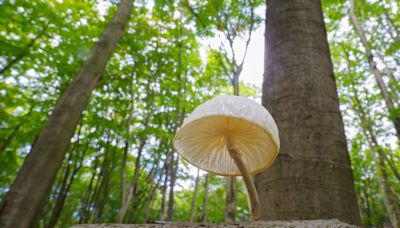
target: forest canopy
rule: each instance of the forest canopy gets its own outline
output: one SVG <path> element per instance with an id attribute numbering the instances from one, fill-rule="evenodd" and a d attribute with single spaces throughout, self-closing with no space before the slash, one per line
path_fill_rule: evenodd
<path id="1" fill-rule="evenodd" d="M 126 19 L 124 29 L 113 34 L 121 33 L 114 49 L 106 42 L 102 43 L 115 15 L 124 9 L 118 8 L 120 1 L 62 0 L 2 0 L 0 7 L 0 199 L 4 199 L 50 117 L 57 103 L 63 100 L 62 95 L 70 93 L 69 86 L 75 82 L 90 59 L 96 59 L 91 53 L 97 47 L 110 48 L 109 59 L 103 59 L 104 67 L 93 67 L 97 78 L 87 83 L 92 86 L 87 103 L 82 102 L 82 114 L 76 117 L 77 123 L 68 142 L 49 193 L 42 202 L 42 209 L 35 212 L 34 225 L 40 227 L 67 227 L 79 223 L 142 223 L 156 221 L 222 222 L 236 220 L 243 221 L 249 219 L 250 214 L 246 190 L 242 182 L 198 170 L 179 156 L 172 145 L 173 138 L 183 119 L 202 103 L 218 95 L 241 95 L 260 102 L 263 75 L 246 75 L 246 69 L 254 59 L 250 56 L 252 44 L 259 53 L 264 51 L 264 41 L 254 34 L 264 31 L 268 2 L 257 0 L 152 1 L 136 0 Z M 363 225 L 378 228 L 384 224 L 400 224 L 400 18 L 398 0 L 375 1 L 371 0 L 322 0 L 322 6 L 327 34 L 352 168 L 358 205 Z M 260 73 L 264 66 L 260 60 Z"/>

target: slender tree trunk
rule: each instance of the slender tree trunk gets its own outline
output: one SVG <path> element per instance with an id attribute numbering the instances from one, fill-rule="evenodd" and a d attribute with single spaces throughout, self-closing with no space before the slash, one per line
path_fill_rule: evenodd
<path id="1" fill-rule="evenodd" d="M 228 222 L 233 222 L 235 221 L 236 203 L 236 178 L 234 177 L 226 177 L 226 200 L 225 217 L 225 221 Z"/>
<path id="2" fill-rule="evenodd" d="M 125 27 L 128 23 L 133 5 L 133 0 L 122 0 L 118 9 L 114 17 L 100 38 L 99 42 L 92 49 L 90 55 L 80 70 L 75 80 L 72 82 L 58 101 L 46 125 L 40 134 L 36 142 L 33 146 L 9 191 L 2 200 L 0 208 L 0 226 L 5 228 L 8 227 L 17 227 L 21 228 L 30 226 L 37 211 L 41 211 L 42 205 L 50 190 L 64 157 L 67 147 L 77 125 L 83 110 L 88 102 L 91 93 L 100 78 L 109 59 L 116 48 L 118 43 L 124 32 Z"/>
<path id="3" fill-rule="evenodd" d="M 390 16 L 387 8 L 385 7 L 387 6 L 383 6 L 384 10 L 385 19 L 386 19 L 389 25 L 387 30 L 391 38 L 395 41 L 400 41 L 400 33 L 399 29 L 398 24 L 396 24 Z M 385 4 L 385 2 L 382 3 Z M 394 30 L 394 34 L 393 32 Z"/>
<path id="4" fill-rule="evenodd" d="M 363 109 L 361 102 L 359 98 L 358 93 L 353 83 L 352 86 L 351 84 L 354 95 L 353 97 L 355 109 L 360 119 L 363 132 L 367 140 L 370 147 L 371 153 L 377 174 L 377 177 L 380 190 L 383 196 L 384 204 L 389 216 L 392 227 L 398 227 L 400 224 L 400 208 L 396 202 L 396 198 L 394 193 L 390 186 L 388 175 L 385 164 L 385 156 L 384 152 L 378 142 L 372 126 L 372 119 L 368 116 L 368 111 Z"/>
<path id="5" fill-rule="evenodd" d="M 152 184 L 147 200 L 145 204 L 144 211 L 143 221 L 146 223 L 149 221 L 151 207 L 155 194 L 157 191 L 161 183 L 164 171 L 165 171 L 165 166 L 161 171 L 160 175 L 155 184 L 154 186 L 154 182 L 152 178 Z M 157 172 L 156 170 L 155 175 Z"/>
<path id="6" fill-rule="evenodd" d="M 144 135 L 140 140 L 139 148 L 138 149 L 138 153 L 135 162 L 135 167 L 133 176 L 128 193 L 124 198 L 124 202 L 123 200 L 117 219 L 117 222 L 122 223 L 129 206 L 131 202 L 132 198 L 136 197 L 137 187 L 137 183 L 139 178 L 141 167 L 141 159 L 144 147 L 146 145 L 147 139 L 147 135 Z M 148 84 L 147 92 L 147 96 L 146 100 L 148 111 L 145 118 L 144 127 L 143 131 L 147 134 L 146 131 L 147 131 L 154 109 L 154 101 L 153 94 L 150 90 L 150 81 Z"/>
<path id="7" fill-rule="evenodd" d="M 163 185 L 162 196 L 160 210 L 159 220 L 162 221 L 166 220 L 165 219 L 165 211 L 166 197 L 167 191 L 168 185 L 167 187 L 168 181 L 168 179 L 170 171 L 168 161 L 165 162 L 167 162 L 165 166 L 165 175 Z"/>
<path id="8" fill-rule="evenodd" d="M 120 200 L 121 200 L 120 204 L 122 208 L 122 206 L 126 200 L 126 193 L 125 195 L 126 189 L 125 170 L 129 148 L 130 145 L 129 140 L 130 139 L 126 138 L 124 148 L 124 153 L 122 159 L 120 174 Z M 129 124 L 130 126 L 130 123 Z"/>
<path id="9" fill-rule="evenodd" d="M 254 24 L 254 10 L 252 7 L 251 11 L 250 24 L 249 34 L 246 41 L 244 55 L 240 62 L 236 61 L 237 57 L 234 50 L 233 38 L 229 32 L 225 33 L 233 56 L 231 60 L 225 55 L 225 57 L 230 65 L 232 70 L 232 79 L 231 77 L 233 92 L 234 96 L 239 96 L 239 79 L 242 72 L 244 63 L 247 53 L 248 47 L 250 42 Z M 225 221 L 230 222 L 235 221 L 236 211 L 236 177 L 226 177 L 226 196 L 225 217 Z"/>
<path id="10" fill-rule="evenodd" d="M 190 223 L 193 223 L 195 217 L 196 201 L 198 191 L 198 187 L 200 178 L 199 173 L 200 169 L 197 170 L 197 175 L 195 181 L 195 185 L 193 193 L 192 201 L 191 204 L 190 217 L 189 219 Z"/>
<path id="11" fill-rule="evenodd" d="M 130 146 L 130 140 L 132 136 L 130 134 L 131 125 L 132 119 L 134 112 L 134 91 L 133 87 L 134 83 L 134 70 L 133 68 L 131 73 L 130 94 L 130 105 L 131 105 L 125 128 L 125 137 L 126 137 L 123 157 L 121 165 L 120 182 L 120 192 L 121 208 L 122 206 L 126 200 L 126 193 L 125 195 L 126 189 L 125 170 L 127 159 L 128 154 Z"/>
<path id="12" fill-rule="evenodd" d="M 108 170 L 108 166 L 110 162 L 109 153 L 110 135 L 108 134 L 107 138 L 107 142 L 105 146 L 104 157 L 102 163 L 100 167 L 100 171 L 96 182 L 94 194 L 92 196 L 90 202 L 91 202 L 90 207 L 90 216 L 92 220 L 91 221 L 95 223 L 98 210 L 97 205 L 103 191 L 103 188 Z M 103 144 L 102 147 L 104 147 Z"/>
<path id="13" fill-rule="evenodd" d="M 102 161 L 102 163 L 100 167 L 100 170 L 97 176 L 95 185 L 88 199 L 85 210 L 85 216 L 86 222 L 90 222 L 90 223 L 94 222 L 95 215 L 96 211 L 96 203 L 98 200 L 101 193 L 101 186 L 103 182 L 106 169 L 106 163 L 107 165 L 109 159 L 107 158 L 108 154 L 108 153 L 103 154 L 105 155 Z"/>
<path id="14" fill-rule="evenodd" d="M 207 173 L 205 177 L 204 194 L 204 198 L 202 208 L 202 212 L 199 218 L 199 221 L 203 223 L 207 222 L 206 221 L 207 212 L 208 200 L 209 181 L 209 173 Z"/>
<path id="15" fill-rule="evenodd" d="M 369 228 L 372 224 L 371 221 L 370 217 L 371 219 L 371 213 L 369 199 L 368 188 L 364 188 L 363 190 L 362 188 L 362 192 L 364 196 L 365 201 L 365 205 L 366 209 L 365 207 L 366 212 L 365 212 L 367 216 L 367 224 L 366 224 Z"/>
<path id="16" fill-rule="evenodd" d="M 382 72 L 378 69 L 370 46 L 366 39 L 364 30 L 361 24 L 357 18 L 355 12 L 355 4 L 354 0 L 350 0 L 351 5 L 350 16 L 351 21 L 361 41 L 361 42 L 365 49 L 365 54 L 368 60 L 369 66 L 374 76 L 380 91 L 389 113 L 396 109 L 393 101 L 389 94 L 388 89 L 382 77 Z M 395 116 L 391 116 L 391 119 L 394 125 L 396 132 L 397 137 L 400 143 L 400 115 L 396 114 Z"/>
<path id="17" fill-rule="evenodd" d="M 133 196 L 131 204 L 131 213 L 129 213 L 129 216 L 127 222 L 130 223 L 135 223 L 138 221 L 137 218 L 140 213 L 136 213 L 138 212 L 140 208 L 143 208 L 143 205 L 146 201 L 147 197 L 145 197 L 149 192 L 152 184 L 151 183 L 149 188 L 147 185 L 140 184 L 139 181 L 135 188 L 136 190 L 134 195 Z M 145 180 L 150 178 L 152 179 L 147 181 L 152 182 L 153 182 L 154 174 L 155 170 L 157 169 L 158 163 L 154 164 L 148 175 L 146 175 L 142 178 Z M 142 167 L 148 167 L 149 163 L 149 161 L 148 161 L 142 165 L 144 166 Z"/>
<path id="18" fill-rule="evenodd" d="M 144 139 L 139 146 L 138 153 L 137 157 L 136 157 L 134 173 L 132 179 L 128 193 L 128 194 L 120 209 L 120 211 L 118 215 L 117 220 L 118 223 L 122 223 L 124 218 L 132 199 L 136 194 L 137 188 L 137 183 L 139 178 L 141 166 L 140 161 L 141 163 L 141 158 L 144 146 L 145 146 L 146 141 Z"/>
<path id="19" fill-rule="evenodd" d="M 233 93 L 235 96 L 239 96 L 239 79 L 243 69 L 244 61 L 245 60 L 254 25 L 254 10 L 252 7 L 251 11 L 249 35 L 246 42 L 245 49 L 243 57 L 239 63 L 236 59 L 237 57 L 235 54 L 232 36 L 231 36 L 229 32 L 226 33 L 226 37 L 229 42 L 230 48 L 233 55 L 231 62 L 225 54 L 225 57 L 231 65 L 232 71 L 232 80 L 231 78 L 232 83 Z M 236 213 L 236 177 L 226 177 L 226 196 L 225 219 L 226 222 L 231 222 L 235 221 Z"/>
<path id="20" fill-rule="evenodd" d="M 382 155 L 384 153 L 380 147 L 376 148 L 378 153 L 377 165 L 378 171 L 377 169 L 378 174 L 379 182 L 381 182 L 380 187 L 382 188 L 381 191 L 383 193 L 384 203 L 389 215 L 390 220 L 392 227 L 399 227 L 400 225 L 400 209 L 398 201 L 395 194 L 393 190 L 390 186 L 388 174 L 386 170 L 385 165 L 384 159 Z M 373 154 L 376 151 L 372 151 Z"/>
<path id="21" fill-rule="evenodd" d="M 392 171 L 394 175 L 397 179 L 399 182 L 400 184 L 400 174 L 397 168 L 395 163 L 394 163 L 393 159 L 386 154 L 384 154 L 384 158 L 388 163 L 388 164 Z"/>
<path id="22" fill-rule="evenodd" d="M 178 153 L 175 160 L 174 152 L 171 157 L 170 164 L 170 170 L 171 176 L 169 190 L 168 208 L 167 213 L 167 221 L 172 221 L 174 209 L 174 189 L 176 180 L 177 172 L 179 164 L 179 157 Z"/>
<path id="23" fill-rule="evenodd" d="M 49 228 L 55 227 L 56 224 L 64 206 L 67 195 L 82 165 L 86 150 L 79 156 L 79 151 L 75 151 L 77 154 L 76 156 L 72 157 L 68 165 L 67 166 L 66 172 L 56 200 L 56 203 L 53 209 L 49 222 L 46 227 Z M 72 167 L 70 167 L 72 163 L 74 164 L 72 168 L 72 171 L 70 175 L 71 168 Z M 72 152 L 70 153 L 74 153 L 74 151 L 70 151 Z"/>
<path id="24" fill-rule="evenodd" d="M 61 210 L 65 200 L 67 192 L 66 189 L 67 184 L 68 186 L 68 179 L 70 175 L 71 170 L 71 166 L 69 162 L 66 168 L 62 182 L 56 199 L 55 205 L 51 214 L 50 219 L 46 226 L 47 228 L 51 228 L 55 226 L 58 218 L 61 212 Z"/>
<path id="25" fill-rule="evenodd" d="M 186 83 L 187 85 L 187 70 L 184 74 L 184 78 L 182 80 L 182 54 L 184 53 L 182 49 L 182 25 L 179 21 L 179 35 L 176 43 L 179 47 L 178 51 L 177 74 L 178 89 L 177 92 L 177 102 L 175 110 L 175 120 L 172 131 L 173 135 L 175 135 L 177 128 L 182 124 L 185 113 L 185 107 L 184 105 L 181 111 L 181 101 L 185 101 L 181 99 L 182 93 L 186 95 L 187 88 Z M 174 210 L 174 190 L 179 163 L 179 154 L 177 154 L 175 162 L 175 150 L 171 150 L 170 160 L 168 163 L 170 179 L 169 192 L 168 206 L 167 211 L 167 221 L 172 221 Z M 181 90 L 183 86 L 183 91 Z"/>
<path id="26" fill-rule="evenodd" d="M 94 222 L 97 223 L 101 223 L 102 219 L 103 211 L 108 195 L 110 180 L 113 170 L 114 172 L 115 163 L 114 165 L 115 159 L 112 159 L 111 163 L 108 168 L 108 170 L 105 174 L 105 176 L 102 181 L 102 183 L 100 187 L 101 191 L 101 196 L 96 200 L 95 205 Z"/>
<path id="27" fill-rule="evenodd" d="M 95 157 L 94 165 L 91 178 L 90 177 L 90 181 L 81 204 L 79 215 L 79 223 L 87 223 L 89 219 L 89 214 L 88 216 L 89 211 L 90 199 L 92 194 L 93 184 L 95 180 L 97 174 L 97 170 L 99 161 L 99 155 L 98 153 Z"/>
<path id="28" fill-rule="evenodd" d="M 110 180 L 111 175 L 114 170 L 116 158 L 115 153 L 116 155 L 116 148 L 114 148 L 111 152 L 110 146 L 111 148 L 111 143 L 112 139 L 110 137 L 107 141 L 106 149 L 105 154 L 107 155 L 104 160 L 103 163 L 101 174 L 101 180 L 100 184 L 99 189 L 93 203 L 94 212 L 93 213 L 93 219 L 94 223 L 100 223 L 101 221 L 103 211 L 105 203 L 107 199 L 108 188 Z M 109 159 L 108 156 L 112 156 Z M 117 140 L 117 144 L 118 146 L 118 142 Z"/>
<path id="29" fill-rule="evenodd" d="M 235 221 L 236 213 L 236 177 L 226 177 L 226 196 L 225 217 L 225 221 L 228 222 L 233 222 Z M 234 72 L 233 73 L 232 81 L 233 93 L 235 96 L 239 96 L 239 79 L 242 69 L 241 65 L 239 69 L 239 67 L 235 65 L 238 69 Z"/>
<path id="30" fill-rule="evenodd" d="M 156 191 L 156 189 L 151 186 L 151 188 L 148 196 L 144 206 L 144 212 L 143 219 L 139 222 L 142 223 L 148 223 L 149 221 L 151 206 L 151 205 L 153 201 L 154 195 Z M 154 184 L 152 181 L 152 186 Z"/>
<path id="31" fill-rule="evenodd" d="M 273 166 L 256 176 L 256 184 L 261 205 L 261 219 L 289 220 L 294 219 L 326 219 L 335 218 L 351 224 L 361 224 L 355 191 L 351 165 L 347 149 L 342 118 L 339 107 L 339 103 L 323 18 L 320 0 L 267 0 L 264 78 L 262 103 L 270 111 L 276 122 L 280 133 L 281 146 L 279 154 Z"/>
<path id="32" fill-rule="evenodd" d="M 385 61 L 385 60 L 384 56 L 380 53 L 377 53 L 378 56 L 380 60 L 384 65 L 384 71 L 388 77 L 389 79 L 388 86 L 390 89 L 391 94 L 392 92 L 392 96 L 394 103 L 394 105 L 400 105 L 400 91 L 397 90 L 397 85 L 399 85 L 399 81 L 394 77 L 394 73 L 393 72 L 389 66 Z"/>

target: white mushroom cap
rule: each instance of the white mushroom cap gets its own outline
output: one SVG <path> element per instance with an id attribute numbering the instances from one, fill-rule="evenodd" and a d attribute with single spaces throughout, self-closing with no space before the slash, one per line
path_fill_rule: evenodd
<path id="1" fill-rule="evenodd" d="M 244 97 L 236 96 L 219 96 L 208 101 L 197 107 L 184 121 L 181 127 L 177 132 L 174 141 L 174 146 L 180 155 L 193 165 L 207 171 L 221 175 L 228 176 L 237 176 L 241 174 L 235 163 L 228 153 L 228 143 L 238 151 L 250 174 L 255 174 L 262 171 L 271 166 L 278 153 L 280 145 L 278 131 L 276 124 L 269 112 L 262 106 L 254 101 Z"/>

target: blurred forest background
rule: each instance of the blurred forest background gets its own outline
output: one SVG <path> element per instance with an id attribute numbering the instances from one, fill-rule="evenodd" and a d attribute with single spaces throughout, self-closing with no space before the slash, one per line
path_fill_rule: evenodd
<path id="1" fill-rule="evenodd" d="M 134 4 L 129 24 L 117 49 L 112 56 L 83 113 L 51 192 L 36 222 L 42 227 L 66 227 L 78 223 L 111 223 L 115 222 L 138 223 L 159 220 L 169 221 L 222 222 L 227 219 L 246 220 L 249 216 L 246 192 L 241 180 L 236 182 L 235 212 L 233 219 L 226 210 L 226 178 L 200 171 L 181 159 L 172 147 L 172 140 L 184 117 L 201 103 L 217 95 L 237 93 L 259 101 L 261 94 L 261 84 L 247 83 L 239 80 L 246 60 L 246 53 L 255 30 L 265 27 L 265 0 L 207 0 L 195 1 L 137 0 Z M 390 223 L 389 214 L 400 216 L 400 32 L 400 0 L 338 0 L 322 0 L 324 14 L 352 164 L 357 196 L 363 223 L 371 228 Z M 62 0 L 1 0 L 0 8 L 0 199 L 5 195 L 59 97 L 74 78 L 86 57 L 116 11 L 118 1 Z"/>

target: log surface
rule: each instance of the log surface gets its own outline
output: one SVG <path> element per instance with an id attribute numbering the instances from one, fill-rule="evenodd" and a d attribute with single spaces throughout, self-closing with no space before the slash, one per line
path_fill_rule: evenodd
<path id="1" fill-rule="evenodd" d="M 72 227 L 74 228 L 157 228 L 161 227 L 182 228 L 190 227 L 201 228 L 265 228 L 263 227 L 270 228 L 311 228 L 315 227 L 322 228 L 356 228 L 359 226 L 350 225 L 339 220 L 335 219 L 329 220 L 304 220 L 282 221 L 268 221 L 246 222 L 224 223 L 217 224 L 207 223 L 198 223 L 192 224 L 188 223 L 166 222 L 157 222 L 145 224 L 79 224 Z"/>

